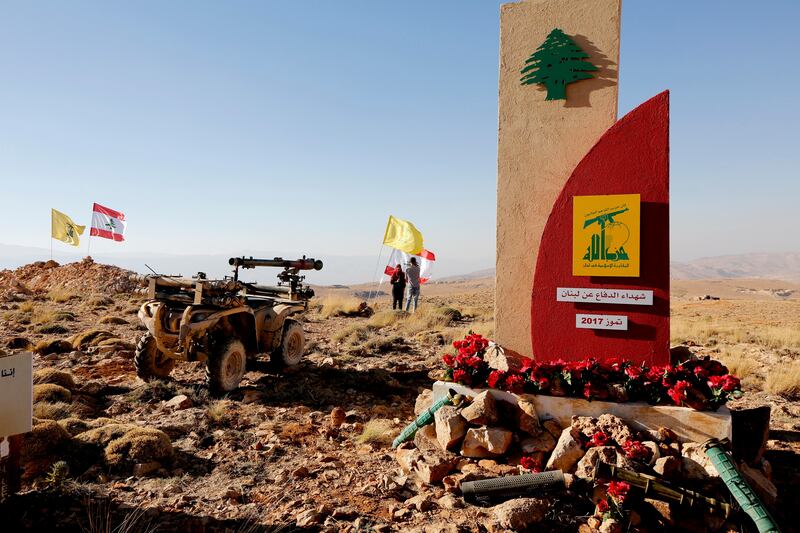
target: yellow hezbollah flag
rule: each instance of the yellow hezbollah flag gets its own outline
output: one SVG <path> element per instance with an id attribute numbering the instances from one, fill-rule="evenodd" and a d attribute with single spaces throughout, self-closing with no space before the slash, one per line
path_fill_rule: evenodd
<path id="1" fill-rule="evenodd" d="M 77 225 L 66 215 L 54 209 L 51 209 L 51 214 L 52 238 L 57 239 L 74 246 L 79 246 L 79 236 L 84 232 L 85 226 Z"/>
<path id="2" fill-rule="evenodd" d="M 384 237 L 383 243 L 388 246 L 408 253 L 414 255 L 419 254 L 423 248 L 423 236 L 412 223 L 407 221 L 396 218 L 390 215 Z"/>

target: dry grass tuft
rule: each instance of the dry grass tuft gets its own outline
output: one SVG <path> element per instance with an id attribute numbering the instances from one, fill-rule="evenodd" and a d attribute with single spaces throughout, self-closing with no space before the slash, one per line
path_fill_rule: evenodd
<path id="1" fill-rule="evenodd" d="M 71 339 L 73 347 L 77 350 L 84 350 L 90 346 L 95 346 L 104 341 L 110 339 L 118 339 L 118 336 L 111 332 L 106 330 L 98 329 L 93 328 L 82 332 L 76 335 Z"/>
<path id="2" fill-rule="evenodd" d="M 371 330 L 368 326 L 357 324 L 353 324 L 338 331 L 332 336 L 332 340 L 337 343 L 341 343 L 347 346 L 354 346 L 365 342 L 370 338 Z"/>
<path id="3" fill-rule="evenodd" d="M 368 421 L 365 425 L 361 434 L 355 439 L 362 444 L 367 444 L 385 446 L 391 445 L 395 436 L 394 425 L 391 420 L 379 418 Z"/>
<path id="4" fill-rule="evenodd" d="M 461 320 L 461 313 L 456 309 L 449 307 L 445 307 L 421 306 L 417 311 L 406 318 L 398 328 L 411 335 L 423 332 L 434 331 L 438 332 L 456 322 Z"/>
<path id="5" fill-rule="evenodd" d="M 39 419 L 52 420 L 60 421 L 61 420 L 70 418 L 72 416 L 70 404 L 63 402 L 58 402 L 52 403 L 44 401 L 34 403 L 33 408 L 33 416 Z"/>
<path id="6" fill-rule="evenodd" d="M 211 423 L 218 426 L 228 426 L 233 421 L 234 417 L 232 410 L 232 403 L 228 400 L 220 400 L 212 401 L 208 406 L 206 412 L 206 416 Z"/>
<path id="7" fill-rule="evenodd" d="M 38 384 L 33 386 L 33 402 L 47 402 L 51 403 L 64 402 L 70 402 L 72 395 L 68 389 L 59 385 L 48 383 L 43 384 Z"/>
<path id="8" fill-rule="evenodd" d="M 26 313 L 30 314 L 34 311 L 35 305 L 32 301 L 27 301 L 19 304 L 17 310 L 22 313 Z"/>
<path id="9" fill-rule="evenodd" d="M 43 340 L 34 345 L 33 351 L 40 355 L 56 354 L 67 353 L 73 350 L 73 346 L 70 342 L 62 340 Z"/>
<path id="10" fill-rule="evenodd" d="M 352 296 L 348 296 L 340 294 L 330 294 L 323 299 L 320 313 L 322 317 L 327 318 L 339 316 L 346 316 L 358 313 L 362 301 Z"/>
<path id="11" fill-rule="evenodd" d="M 100 321 L 101 324 L 109 324 L 124 325 L 129 323 L 125 319 L 115 316 L 104 316 Z"/>
<path id="12" fill-rule="evenodd" d="M 743 346 L 724 346 L 720 348 L 718 359 L 728 368 L 729 372 L 735 375 L 741 379 L 743 379 L 753 376 L 760 366 L 754 356 L 748 355 Z"/>
<path id="13" fill-rule="evenodd" d="M 399 321 L 409 315 L 403 311 L 390 310 L 386 309 L 378 312 L 371 317 L 367 322 L 368 326 L 376 329 L 380 329 L 394 325 Z"/>
<path id="14" fill-rule="evenodd" d="M 794 361 L 790 363 L 780 364 L 772 368 L 765 380 L 765 389 L 766 391 L 783 397 L 788 400 L 793 401 L 800 400 L 800 361 Z"/>
<path id="15" fill-rule="evenodd" d="M 36 327 L 35 330 L 37 333 L 51 335 L 60 335 L 68 333 L 69 331 L 67 328 L 59 324 L 47 324 Z"/>
<path id="16" fill-rule="evenodd" d="M 122 436 L 110 442 L 105 449 L 105 457 L 108 464 L 114 466 L 125 465 L 170 459 L 174 453 L 170 438 L 162 431 L 152 428 L 144 428 L 136 427 Z"/>
<path id="17" fill-rule="evenodd" d="M 90 428 L 89 424 L 85 421 L 79 418 L 73 417 L 67 417 L 58 420 L 58 424 L 67 431 L 70 435 L 74 436 L 89 430 Z"/>
<path id="18" fill-rule="evenodd" d="M 54 288 L 48 292 L 48 298 L 52 301 L 58 303 L 64 303 L 69 301 L 73 299 L 79 299 L 81 296 L 77 293 L 71 290 L 64 288 Z"/>
<path id="19" fill-rule="evenodd" d="M 33 384 L 55 384 L 73 391 L 76 385 L 73 375 L 69 372 L 58 370 L 54 368 L 47 367 L 36 370 L 33 374 Z"/>

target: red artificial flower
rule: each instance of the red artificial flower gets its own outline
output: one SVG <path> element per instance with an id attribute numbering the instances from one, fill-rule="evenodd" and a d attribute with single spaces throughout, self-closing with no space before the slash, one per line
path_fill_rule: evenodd
<path id="1" fill-rule="evenodd" d="M 527 470 L 535 473 L 542 472 L 542 462 L 541 458 L 536 458 L 529 455 L 521 457 L 520 462 L 521 466 Z"/>
<path id="2" fill-rule="evenodd" d="M 677 382 L 676 381 L 675 385 L 668 390 L 667 393 L 673 401 L 678 406 L 682 405 L 683 401 L 687 396 L 687 390 L 692 387 L 689 381 L 681 380 Z"/>
<path id="3" fill-rule="evenodd" d="M 457 383 L 466 384 L 464 385 L 469 385 L 471 381 L 470 375 L 465 371 L 461 369 L 456 369 L 453 373 L 453 381 Z"/>
<path id="4" fill-rule="evenodd" d="M 441 357 L 445 365 L 451 368 L 454 366 L 455 362 L 455 357 L 451 354 L 445 354 Z"/>
<path id="5" fill-rule="evenodd" d="M 722 390 L 726 392 L 732 392 L 740 388 L 740 380 L 735 376 L 731 374 L 726 374 L 728 375 L 723 376 Z"/>
<path id="6" fill-rule="evenodd" d="M 610 438 L 605 432 L 601 431 L 596 431 L 592 436 L 586 446 L 587 448 L 594 447 L 605 446 L 610 442 Z"/>
<path id="7" fill-rule="evenodd" d="M 634 379 L 639 378 L 642 374 L 642 368 L 639 366 L 632 365 L 625 368 L 625 373 L 629 378 Z"/>
<path id="8" fill-rule="evenodd" d="M 630 484 L 626 482 L 620 481 L 612 481 L 608 483 L 607 494 L 611 496 L 616 500 L 621 503 L 622 503 L 627 496 L 628 492 L 630 489 Z"/>
<path id="9" fill-rule="evenodd" d="M 489 375 L 487 379 L 487 383 L 489 387 L 494 389 L 499 388 L 498 385 L 503 379 L 505 375 L 505 372 L 501 370 L 493 370 Z"/>
<path id="10" fill-rule="evenodd" d="M 480 358 L 476 356 L 472 356 L 465 360 L 466 367 L 467 366 L 474 369 L 478 369 L 483 364 L 483 360 Z"/>
<path id="11" fill-rule="evenodd" d="M 607 512 L 609 509 L 609 505 L 607 501 L 605 500 L 600 500 L 597 504 L 597 512 L 602 514 L 603 513 Z"/>
<path id="12" fill-rule="evenodd" d="M 639 441 L 629 439 L 623 443 L 622 447 L 626 456 L 631 459 L 638 460 L 648 460 L 650 456 L 651 451 Z"/>
<path id="13" fill-rule="evenodd" d="M 523 392 L 525 381 L 524 377 L 519 374 L 514 373 L 508 375 L 505 380 L 505 389 L 510 392 L 517 393 Z"/>
<path id="14" fill-rule="evenodd" d="M 708 369 L 702 366 L 697 366 L 693 368 L 693 373 L 697 378 L 701 379 L 705 379 L 709 377 L 709 373 Z"/>
<path id="15" fill-rule="evenodd" d="M 536 364 L 532 358 L 523 357 L 521 366 L 520 371 L 521 373 L 525 373 L 532 370 L 536 369 Z"/>
<path id="16" fill-rule="evenodd" d="M 548 388 L 550 384 L 550 380 L 546 377 L 542 376 L 543 377 L 539 377 L 536 381 L 537 385 L 540 390 L 544 390 Z"/>

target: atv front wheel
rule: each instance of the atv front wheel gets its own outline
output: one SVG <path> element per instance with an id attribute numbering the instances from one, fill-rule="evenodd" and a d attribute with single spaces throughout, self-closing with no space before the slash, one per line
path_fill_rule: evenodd
<path id="1" fill-rule="evenodd" d="M 274 355 L 282 366 L 295 366 L 300 363 L 305 351 L 305 335 L 302 325 L 298 322 L 289 318 L 285 323 L 284 330 L 280 345 Z"/>
<path id="2" fill-rule="evenodd" d="M 206 380 L 207 384 L 212 391 L 218 393 L 234 391 L 238 386 L 245 372 L 246 364 L 246 352 L 243 343 L 239 340 L 234 338 L 224 343 L 221 349 L 208 358 L 206 370 Z"/>
<path id="3" fill-rule="evenodd" d="M 169 376 L 175 365 L 175 360 L 169 357 L 159 350 L 155 339 L 149 331 L 141 337 L 136 347 L 134 359 L 134 363 L 138 377 L 147 382 L 153 379 L 164 379 Z"/>

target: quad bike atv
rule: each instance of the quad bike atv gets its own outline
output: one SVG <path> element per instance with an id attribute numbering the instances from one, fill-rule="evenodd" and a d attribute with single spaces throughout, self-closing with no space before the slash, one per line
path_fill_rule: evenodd
<path id="1" fill-rule="evenodd" d="M 305 277 L 298 274 L 300 270 L 321 270 L 323 261 L 304 258 L 299 260 L 238 258 L 228 260 L 234 268 L 234 276 L 218 280 L 208 280 L 203 272 L 190 279 L 159 275 L 149 277 L 148 299 L 137 313 L 147 329 L 137 344 L 134 359 L 137 375 L 145 381 L 168 378 L 177 361 L 206 361 L 206 383 L 213 392 L 220 393 L 231 391 L 237 388 L 245 372 L 247 362 L 262 353 L 270 353 L 270 361 L 281 366 L 296 366 L 304 355 L 305 337 L 299 317 L 306 309 L 315 292 L 301 283 Z M 238 268 L 254 268 L 258 266 L 282 268 L 277 287 L 240 282 Z"/>

